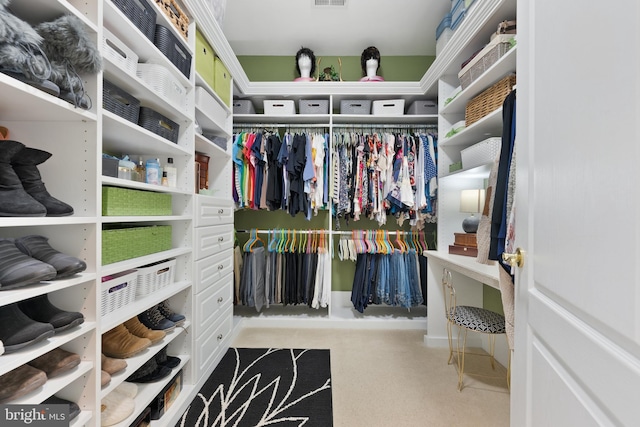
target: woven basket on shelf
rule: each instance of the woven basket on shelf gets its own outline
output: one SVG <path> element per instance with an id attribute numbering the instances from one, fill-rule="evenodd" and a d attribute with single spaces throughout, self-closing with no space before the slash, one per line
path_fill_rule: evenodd
<path id="1" fill-rule="evenodd" d="M 190 20 L 189 19 L 180 7 L 175 0 L 155 0 L 165 14 L 171 21 L 174 26 L 180 31 L 184 38 L 188 40 L 188 29 Z"/>
<path id="2" fill-rule="evenodd" d="M 492 86 L 468 102 L 465 111 L 465 125 L 468 127 L 502 106 L 505 99 L 512 89 L 516 82 L 516 75 L 510 75 L 503 78 Z"/>

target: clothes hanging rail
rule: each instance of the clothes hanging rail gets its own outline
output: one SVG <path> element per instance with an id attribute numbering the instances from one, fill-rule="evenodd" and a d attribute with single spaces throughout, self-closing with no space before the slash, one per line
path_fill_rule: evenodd
<path id="1" fill-rule="evenodd" d="M 438 126 L 434 125 L 424 124 L 426 125 L 418 124 L 365 124 L 359 123 L 361 124 L 345 124 L 333 125 L 333 129 L 336 130 L 364 129 L 422 129 L 437 130 Z"/>
<path id="2" fill-rule="evenodd" d="M 302 124 L 298 123 L 292 124 L 265 123 L 264 123 L 236 123 L 232 126 L 235 128 L 242 129 L 253 128 L 251 129 L 262 128 L 279 128 L 296 129 L 319 128 L 327 128 L 330 127 L 326 124 Z"/>
<path id="3" fill-rule="evenodd" d="M 315 230 L 308 230 L 286 229 L 254 229 L 255 232 L 259 234 L 267 234 L 273 231 L 278 230 L 286 230 L 293 231 L 299 234 L 324 234 L 347 235 L 352 236 L 354 232 L 381 231 L 385 231 L 389 235 L 395 235 L 399 233 L 407 234 L 408 235 L 411 231 L 391 231 L 374 229 L 370 230 L 355 230 L 343 231 L 321 230 L 323 229 Z M 253 231 L 250 229 L 236 229 L 235 231 L 238 233 L 250 233 Z"/>

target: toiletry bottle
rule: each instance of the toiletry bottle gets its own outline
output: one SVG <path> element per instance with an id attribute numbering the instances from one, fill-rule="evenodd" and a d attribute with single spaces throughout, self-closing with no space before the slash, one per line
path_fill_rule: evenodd
<path id="1" fill-rule="evenodd" d="M 177 187 L 177 169 L 174 165 L 173 160 L 170 156 L 167 160 L 167 164 L 164 168 L 164 173 L 165 171 L 167 176 L 168 182 L 168 186 L 173 188 Z"/>
<path id="2" fill-rule="evenodd" d="M 146 163 L 146 178 L 147 176 L 146 183 L 154 185 L 161 185 L 161 178 L 158 164 L 155 159 L 149 159 Z"/>
<path id="3" fill-rule="evenodd" d="M 167 172 L 165 171 L 163 171 L 162 176 L 161 185 L 167 187 L 169 186 L 169 184 L 167 176 Z"/>
<path id="4" fill-rule="evenodd" d="M 139 182 L 146 182 L 146 168 L 143 160 L 140 157 L 136 170 L 138 174 L 138 178 Z"/>

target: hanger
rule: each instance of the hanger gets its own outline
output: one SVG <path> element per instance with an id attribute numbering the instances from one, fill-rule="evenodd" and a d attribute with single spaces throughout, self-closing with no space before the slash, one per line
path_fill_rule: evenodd
<path id="1" fill-rule="evenodd" d="M 252 242 L 249 248 L 251 252 L 252 252 L 257 242 L 261 244 L 257 247 L 264 247 L 264 243 L 262 239 L 258 236 L 258 230 L 256 229 L 252 229 L 253 234 L 254 232 L 254 237 Z"/>
<path id="2" fill-rule="evenodd" d="M 251 229 L 249 238 L 245 243 L 243 246 L 243 251 L 246 252 L 250 252 L 251 244 L 253 243 L 254 237 L 254 229 Z"/>

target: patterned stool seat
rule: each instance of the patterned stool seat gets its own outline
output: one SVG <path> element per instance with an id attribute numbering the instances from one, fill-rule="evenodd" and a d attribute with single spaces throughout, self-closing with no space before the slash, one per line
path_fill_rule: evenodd
<path id="1" fill-rule="evenodd" d="M 470 306 L 458 306 L 451 310 L 454 311 L 452 318 L 453 322 L 458 325 L 478 332 L 497 334 L 501 334 L 506 333 L 505 322 L 505 317 L 497 313 L 483 308 Z"/>

